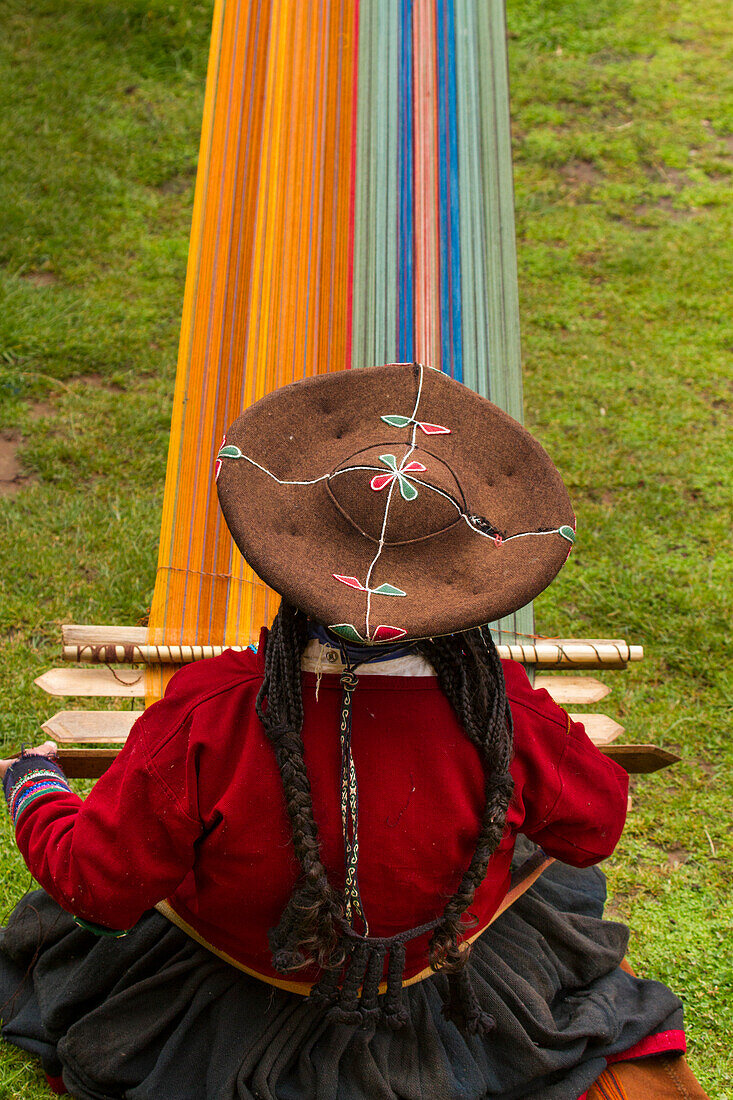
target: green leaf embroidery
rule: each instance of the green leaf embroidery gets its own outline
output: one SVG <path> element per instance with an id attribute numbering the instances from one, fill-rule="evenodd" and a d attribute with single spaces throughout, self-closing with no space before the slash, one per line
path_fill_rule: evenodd
<path id="1" fill-rule="evenodd" d="M 364 640 L 352 624 L 343 623 L 331 625 L 328 628 L 348 641 L 363 643 Z"/>
<path id="2" fill-rule="evenodd" d="M 400 415 L 387 415 L 380 417 L 383 421 L 392 426 L 402 428 L 407 426 L 412 422 L 411 418 Z"/>
<path id="3" fill-rule="evenodd" d="M 576 541 L 576 536 L 571 526 L 563 525 L 558 529 L 558 533 L 564 538 L 573 543 Z"/>
<path id="4" fill-rule="evenodd" d="M 417 497 L 418 493 L 417 489 L 403 476 L 398 475 L 401 495 L 405 500 L 410 501 L 414 500 Z"/>
<path id="5" fill-rule="evenodd" d="M 239 458 L 242 457 L 242 452 L 236 445 L 225 445 L 220 450 L 217 457 Z"/>
<path id="6" fill-rule="evenodd" d="M 397 462 L 395 456 L 391 454 L 385 454 L 379 456 L 381 461 L 394 472 L 397 472 Z"/>
<path id="7" fill-rule="evenodd" d="M 385 583 L 372 590 L 374 594 L 397 596 L 405 596 L 406 594 L 404 591 L 388 583 Z"/>

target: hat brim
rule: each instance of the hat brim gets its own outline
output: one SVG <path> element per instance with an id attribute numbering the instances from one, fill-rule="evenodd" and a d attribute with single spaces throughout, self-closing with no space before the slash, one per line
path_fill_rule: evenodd
<path id="1" fill-rule="evenodd" d="M 250 407 L 228 430 L 217 482 L 222 510 L 236 544 L 257 575 L 294 605 L 347 638 L 374 642 L 448 634 L 499 619 L 529 602 L 549 584 L 566 560 L 573 541 L 574 515 L 561 478 L 544 449 L 524 428 L 496 406 L 440 372 L 408 363 L 324 375 L 283 388 Z M 395 542 L 370 537 L 342 511 L 329 488 L 329 479 L 350 456 L 377 446 L 392 455 L 438 461 L 452 470 L 464 496 L 454 523 L 432 534 L 416 530 L 414 540 Z M 367 504 L 388 508 L 389 493 L 409 518 L 409 505 L 400 499 L 400 488 L 406 484 L 405 494 L 440 492 L 418 479 L 356 466 L 351 478 L 363 478 Z M 374 482 L 384 482 L 383 491 L 374 497 Z"/>

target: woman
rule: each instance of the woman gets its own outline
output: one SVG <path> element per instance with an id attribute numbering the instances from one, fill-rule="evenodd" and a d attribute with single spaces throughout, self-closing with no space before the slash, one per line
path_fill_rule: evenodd
<path id="1" fill-rule="evenodd" d="M 410 363 L 313 378 L 265 398 L 235 421 L 216 460 L 220 503 L 235 542 L 255 570 L 284 597 L 272 630 L 262 634 L 258 651 L 233 652 L 179 671 L 162 701 L 145 711 L 115 763 L 82 804 L 50 756 L 26 754 L 6 769 L 6 790 L 21 852 L 44 890 L 23 898 L 9 922 L 1 949 L 4 1037 L 40 1054 L 51 1077 L 77 1097 L 250 1098 L 526 1097 L 575 1100 L 613 1063 L 684 1050 L 680 1002 L 660 984 L 637 980 L 620 967 L 628 934 L 622 926 L 601 921 L 604 879 L 592 865 L 612 852 L 624 823 L 627 778 L 543 692 L 533 691 L 521 666 L 500 662 L 485 623 L 509 614 L 536 596 L 560 569 L 574 542 L 574 518 L 561 479 L 537 441 L 500 410 L 440 373 Z M 535 844 L 559 861 L 497 919 L 515 866 L 536 856 Z M 653 1097 L 654 1068 L 638 1094 Z"/>

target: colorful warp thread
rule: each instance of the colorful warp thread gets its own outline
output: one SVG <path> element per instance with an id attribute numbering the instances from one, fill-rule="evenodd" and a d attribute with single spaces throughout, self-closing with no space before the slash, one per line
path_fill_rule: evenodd
<path id="1" fill-rule="evenodd" d="M 287 0 L 216 0 L 169 452 L 157 578 L 149 625 L 149 644 L 250 644 L 279 602 L 238 555 L 219 514 L 213 476 L 214 462 L 223 431 L 251 402 L 290 381 L 328 371 L 394 361 L 419 361 L 447 371 L 521 419 L 522 406 L 504 14 L 503 0 L 327 0 L 315 5 Z M 530 609 L 501 622 L 503 640 L 534 629 Z M 148 703 L 159 695 L 171 671 L 163 669 L 146 674 Z"/>
<path id="2" fill-rule="evenodd" d="M 64 776 L 62 771 L 49 764 L 35 767 L 21 775 L 6 792 L 6 799 L 11 817 L 15 827 L 23 813 L 31 804 L 44 795 L 57 792 L 68 793 L 71 789 Z"/>

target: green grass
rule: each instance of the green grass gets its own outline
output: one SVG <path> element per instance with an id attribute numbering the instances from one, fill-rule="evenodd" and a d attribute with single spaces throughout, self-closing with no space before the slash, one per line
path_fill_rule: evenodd
<path id="1" fill-rule="evenodd" d="M 527 423 L 543 440 L 566 477 L 578 514 L 579 544 L 556 584 L 537 601 L 537 627 L 548 634 L 625 637 L 646 647 L 644 664 L 606 678 L 614 690 L 602 707 L 626 726 L 630 738 L 659 743 L 684 757 L 674 769 L 635 781 L 634 811 L 608 870 L 613 912 L 632 924 L 630 959 L 640 973 L 669 982 L 685 1000 L 693 1066 L 712 1097 L 733 1100 L 733 933 L 730 699 L 731 566 L 729 549 L 731 348 L 733 106 L 728 3 L 680 0 L 509 0 L 517 218 Z M 8 747 L 33 738 L 55 705 L 32 685 L 35 676 L 58 661 L 59 626 L 64 621 L 137 623 L 146 615 L 152 591 L 210 17 L 210 4 L 5 0 L 0 39 L 0 140 L 5 168 L 0 175 L 0 441 L 17 439 L 27 480 L 16 495 L 0 499 L 0 738 Z M 45 1097 L 35 1063 L 5 1046 L 0 1053 L 0 1099 Z M 3 818 L 0 911 L 6 911 L 27 887 L 28 878 Z"/>

